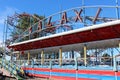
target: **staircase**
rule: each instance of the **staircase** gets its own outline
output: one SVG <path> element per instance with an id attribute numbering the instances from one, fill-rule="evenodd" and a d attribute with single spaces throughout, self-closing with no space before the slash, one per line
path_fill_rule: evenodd
<path id="1" fill-rule="evenodd" d="M 22 68 L 18 65 L 17 65 L 14 63 L 10 61 L 3 59 L 1 61 L 1 67 L 2 67 L 1 71 L 3 71 L 3 74 L 14 77 L 18 80 L 24 80 L 25 76 L 25 74 Z"/>

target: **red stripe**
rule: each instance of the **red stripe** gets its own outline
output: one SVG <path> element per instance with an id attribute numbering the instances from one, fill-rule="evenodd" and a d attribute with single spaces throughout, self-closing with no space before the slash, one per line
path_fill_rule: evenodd
<path id="1" fill-rule="evenodd" d="M 71 73 L 76 73 L 76 70 L 64 69 L 52 69 L 52 72 L 58 72 Z"/>
<path id="2" fill-rule="evenodd" d="M 97 70 L 78 70 L 78 73 L 88 74 L 92 74 L 103 75 L 107 75 L 114 76 L 115 74 L 115 72 L 113 71 L 109 71 Z"/>
<path id="3" fill-rule="evenodd" d="M 41 78 L 46 78 L 50 79 L 51 78 L 51 79 L 64 80 L 75 80 L 77 79 L 73 77 L 69 77 L 57 76 L 52 76 L 50 77 L 49 75 L 36 74 L 28 74 L 30 75 Z M 96 80 L 98 79 L 94 79 L 84 78 L 79 78 L 76 80 Z"/>
<path id="4" fill-rule="evenodd" d="M 81 74 L 91 74 L 104 75 L 114 76 L 115 74 L 115 72 L 114 71 L 104 70 L 78 70 L 78 73 Z M 67 73 L 76 73 L 76 70 L 64 69 L 52 69 L 52 72 L 56 72 Z M 22 68 L 25 70 L 31 70 L 42 71 L 49 72 L 51 70 L 48 68 Z M 120 76 L 120 72 L 117 72 L 117 76 Z"/>

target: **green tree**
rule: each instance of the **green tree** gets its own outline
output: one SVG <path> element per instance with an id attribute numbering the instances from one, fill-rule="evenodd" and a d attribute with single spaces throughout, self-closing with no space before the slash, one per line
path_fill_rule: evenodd
<path id="1" fill-rule="evenodd" d="M 23 14 L 19 14 L 18 17 L 17 24 L 15 25 L 16 27 L 13 32 L 11 32 L 10 36 L 12 36 L 13 41 L 17 38 L 26 30 L 30 27 L 33 27 L 31 26 L 38 22 L 40 21 L 38 20 L 41 20 L 46 17 L 42 16 L 37 15 L 39 14 L 35 14 L 31 15 L 26 13 L 21 13 Z"/>

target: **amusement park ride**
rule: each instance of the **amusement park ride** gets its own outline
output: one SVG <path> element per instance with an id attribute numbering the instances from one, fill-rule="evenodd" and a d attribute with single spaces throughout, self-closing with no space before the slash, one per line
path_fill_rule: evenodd
<path id="1" fill-rule="evenodd" d="M 12 59 L 11 60 L 18 65 L 20 65 L 27 75 L 39 77 L 56 78 L 54 79 L 69 80 L 119 80 L 120 78 L 119 65 L 119 58 L 118 54 L 120 53 L 119 49 L 120 41 L 120 29 L 119 10 L 120 6 L 84 6 L 75 8 L 63 11 L 52 15 L 44 19 L 40 20 L 36 17 L 32 15 L 26 13 L 18 14 L 17 13 L 13 16 L 12 17 L 8 17 L 5 23 L 5 31 L 4 42 L 7 41 L 6 47 L 8 47 L 12 52 L 11 51 L 11 56 L 16 56 L 16 60 Z M 10 32 L 12 32 L 16 30 L 17 29 L 21 29 L 21 26 L 16 26 L 18 21 L 20 17 L 24 16 L 32 18 L 35 18 L 39 21 L 34 24 L 35 25 L 30 25 L 30 27 L 26 30 L 18 35 L 13 36 L 15 37 L 10 38 Z M 63 58 L 66 53 L 64 52 L 68 52 L 68 53 L 73 55 L 73 57 L 71 58 Z M 107 57 L 109 56 L 104 57 L 103 54 L 107 53 L 111 56 Z M 79 55 L 79 57 L 74 55 Z"/>

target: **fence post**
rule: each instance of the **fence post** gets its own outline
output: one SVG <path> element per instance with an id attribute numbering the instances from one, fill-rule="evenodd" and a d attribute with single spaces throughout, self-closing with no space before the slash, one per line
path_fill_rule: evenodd
<path id="1" fill-rule="evenodd" d="M 50 78 L 51 80 L 51 76 L 52 66 L 52 62 L 51 58 L 49 63 L 50 73 Z"/>
<path id="2" fill-rule="evenodd" d="M 78 80 L 78 65 L 77 58 L 75 58 L 75 63 L 76 75 L 76 80 Z"/>
<path id="3" fill-rule="evenodd" d="M 113 71 L 117 72 L 118 71 L 116 61 L 116 56 L 114 56 L 113 59 Z"/>

